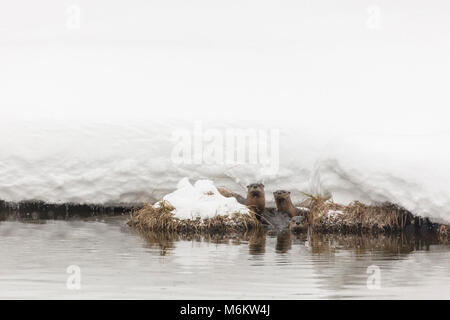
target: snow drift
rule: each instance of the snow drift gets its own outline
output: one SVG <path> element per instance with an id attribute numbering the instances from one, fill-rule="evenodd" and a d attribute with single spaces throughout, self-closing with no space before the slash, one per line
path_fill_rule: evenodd
<path id="1" fill-rule="evenodd" d="M 389 201 L 400 205 L 415 214 L 430 218 L 437 222 L 450 222 L 450 153 L 446 147 L 449 137 L 448 133 L 405 135 L 355 134 L 295 125 L 279 125 L 279 166 L 277 172 L 269 174 L 261 169 L 261 164 L 194 163 L 174 163 L 172 154 L 175 143 L 172 132 L 181 129 L 192 130 L 193 124 L 187 121 L 154 121 L 150 122 L 126 121 L 80 121 L 75 119 L 54 121 L 16 119 L 3 124 L 0 128 L 0 199 L 7 201 L 38 200 L 55 203 L 82 203 L 103 204 L 156 202 L 166 195 L 167 199 L 181 205 L 180 216 L 191 215 L 193 210 L 201 215 L 207 204 L 196 204 L 206 189 L 212 191 L 224 206 L 223 211 L 236 209 L 235 204 L 226 204 L 217 194 L 211 183 L 191 186 L 185 181 L 177 187 L 193 194 L 191 200 L 177 197 L 179 191 L 169 194 L 176 189 L 179 181 L 184 177 L 194 180 L 209 179 L 217 186 L 223 186 L 245 196 L 247 183 L 258 181 L 266 183 L 266 201 L 272 202 L 272 192 L 278 189 L 286 189 L 291 191 L 294 204 L 304 197 L 302 192 L 317 193 L 331 192 L 334 201 L 345 204 L 355 199 L 370 204 L 377 202 Z M 230 127 L 248 128 L 253 125 L 257 128 L 274 128 L 273 124 L 217 122 L 207 125 L 220 131 Z"/>

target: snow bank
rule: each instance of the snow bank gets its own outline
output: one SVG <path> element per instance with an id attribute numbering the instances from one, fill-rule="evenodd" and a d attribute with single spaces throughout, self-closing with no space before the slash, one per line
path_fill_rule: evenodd
<path id="1" fill-rule="evenodd" d="M 198 217 L 203 218 L 211 218 L 217 215 L 228 215 L 234 213 L 249 214 L 249 211 L 247 207 L 237 202 L 236 198 L 226 198 L 219 193 L 211 180 L 197 180 L 193 186 L 186 177 L 179 182 L 175 191 L 163 197 L 163 200 L 169 202 L 175 209 L 172 213 L 177 217 L 181 219 L 194 219 Z"/>
<path id="2" fill-rule="evenodd" d="M 329 4 L 290 0 L 276 6 L 268 1 L 250 1 L 248 5 L 215 7 L 211 5 L 187 6 L 179 0 L 169 8 L 161 7 L 161 1 L 145 1 L 145 7 L 128 8 L 125 21 L 120 7 L 112 6 L 100 24 L 86 18 L 87 25 L 74 33 L 62 28 L 60 10 L 41 10 L 36 16 L 18 19 L 8 10 L 1 11 L 5 27 L 0 28 L 0 199 L 11 201 L 31 199 L 62 203 L 156 202 L 174 189 L 181 178 L 209 179 L 236 192 L 245 193 L 245 183 L 261 181 L 265 182 L 268 202 L 275 189 L 289 189 L 295 204 L 302 198 L 302 192 L 331 192 L 335 201 L 345 204 L 354 200 L 365 202 L 392 201 L 417 214 L 450 222 L 450 147 L 448 77 L 450 73 L 447 8 L 424 6 L 418 1 L 400 1 L 408 5 L 386 7 L 386 28 L 364 28 L 364 6 L 358 1 L 347 1 L 344 8 L 329 0 Z M 204 163 L 176 164 L 171 161 L 172 133 L 181 127 L 190 130 L 197 119 L 221 133 L 223 128 L 274 128 L 280 131 L 279 170 L 273 175 L 264 175 L 256 165 L 212 165 Z M 83 12 L 104 12 L 95 1 L 83 1 Z M 174 116 L 183 121 L 174 123 Z"/>
<path id="3" fill-rule="evenodd" d="M 309 129 L 305 126 L 278 125 L 280 132 L 279 171 L 272 175 L 263 174 L 258 165 L 247 164 L 235 165 L 199 163 L 181 164 L 172 162 L 171 155 L 174 144 L 171 133 L 180 128 L 192 130 L 193 122 L 159 121 L 91 121 L 75 119 L 42 120 L 10 119 L 0 127 L 0 200 L 17 201 L 33 199 L 57 203 L 69 202 L 99 204 L 156 202 L 177 188 L 170 200 L 179 203 L 180 216 L 203 215 L 205 210 L 214 215 L 204 191 L 213 192 L 212 203 L 220 202 L 222 206 L 218 213 L 236 209 L 222 198 L 211 184 L 200 182 L 191 187 L 186 180 L 180 181 L 184 176 L 194 180 L 208 179 L 235 192 L 245 195 L 247 184 L 257 181 L 264 182 L 267 202 L 273 201 L 272 192 L 278 189 L 290 190 L 294 205 L 304 198 L 303 192 L 317 194 L 331 192 L 334 201 L 343 204 L 356 200 L 369 204 L 386 201 L 397 203 L 415 214 L 430 218 L 437 222 L 450 222 L 450 152 L 447 146 L 450 136 L 447 132 L 428 134 L 355 134 L 332 131 L 328 128 Z M 243 128 L 257 126 L 249 122 L 242 123 L 217 121 L 209 125 L 220 130 L 231 127 Z M 272 123 L 264 123 L 263 128 L 273 127 Z M 183 209 L 191 206 L 191 211 Z"/>

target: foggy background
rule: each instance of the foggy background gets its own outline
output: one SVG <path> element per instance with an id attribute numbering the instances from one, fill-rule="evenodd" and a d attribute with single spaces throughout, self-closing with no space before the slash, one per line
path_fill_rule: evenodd
<path id="1" fill-rule="evenodd" d="M 450 43 L 450 3 L 444 0 L 422 1 L 227 1 L 48 1 L 17 0 L 0 2 L 0 94 L 1 117 L 6 120 L 10 117 L 46 117 L 65 118 L 75 116 L 89 119 L 178 117 L 183 119 L 216 118 L 220 117 L 300 123 L 306 126 L 321 126 L 361 132 L 382 132 L 425 133 L 447 131 L 447 119 Z"/>

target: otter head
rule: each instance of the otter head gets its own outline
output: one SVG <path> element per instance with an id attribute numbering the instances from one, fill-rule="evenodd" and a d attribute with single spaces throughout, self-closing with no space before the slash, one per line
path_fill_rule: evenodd
<path id="1" fill-rule="evenodd" d="M 305 217 L 301 216 L 295 216 L 291 218 L 289 222 L 289 229 L 293 231 L 301 231 L 307 229 L 307 225 Z"/>
<path id="2" fill-rule="evenodd" d="M 290 225 L 295 226 L 299 226 L 305 222 L 305 218 L 302 216 L 295 216 L 290 219 Z"/>
<path id="3" fill-rule="evenodd" d="M 260 183 L 255 183 L 247 186 L 248 192 L 248 196 L 252 197 L 252 198 L 264 196 L 264 185 Z"/>
<path id="4" fill-rule="evenodd" d="M 283 190 L 279 190 L 272 193 L 274 194 L 274 198 L 277 205 L 277 206 L 290 203 L 291 202 L 290 197 L 290 192 L 288 191 Z"/>
<path id="5" fill-rule="evenodd" d="M 264 185 L 260 183 L 254 183 L 256 184 L 251 184 L 247 186 L 248 191 L 247 196 L 247 200 L 246 198 L 245 204 L 253 210 L 258 213 L 262 213 L 265 209 L 265 198 Z"/>

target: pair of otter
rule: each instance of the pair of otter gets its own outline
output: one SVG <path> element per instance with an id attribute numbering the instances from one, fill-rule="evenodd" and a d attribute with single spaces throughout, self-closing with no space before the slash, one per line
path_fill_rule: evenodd
<path id="1" fill-rule="evenodd" d="M 266 209 L 265 204 L 265 196 L 264 185 L 260 183 L 255 183 L 247 186 L 247 196 L 245 199 L 241 196 L 227 190 L 223 188 L 218 188 L 219 192 L 226 197 L 235 197 L 239 203 L 244 204 L 260 216 L 264 213 Z M 290 218 L 297 216 L 299 216 L 303 214 L 302 210 L 294 206 L 290 197 L 290 192 L 283 190 L 278 190 L 273 193 L 277 208 L 278 213 L 279 212 L 288 214 Z"/>
<path id="2" fill-rule="evenodd" d="M 264 185 L 259 183 L 254 184 L 247 185 L 248 190 L 247 197 L 245 201 L 245 205 L 249 207 L 258 213 L 264 212 L 265 208 L 265 198 Z M 276 204 L 277 210 L 280 212 L 287 213 L 291 219 L 292 218 L 302 214 L 302 211 L 294 206 L 291 199 L 289 191 L 282 190 L 278 190 L 273 193 Z"/>

